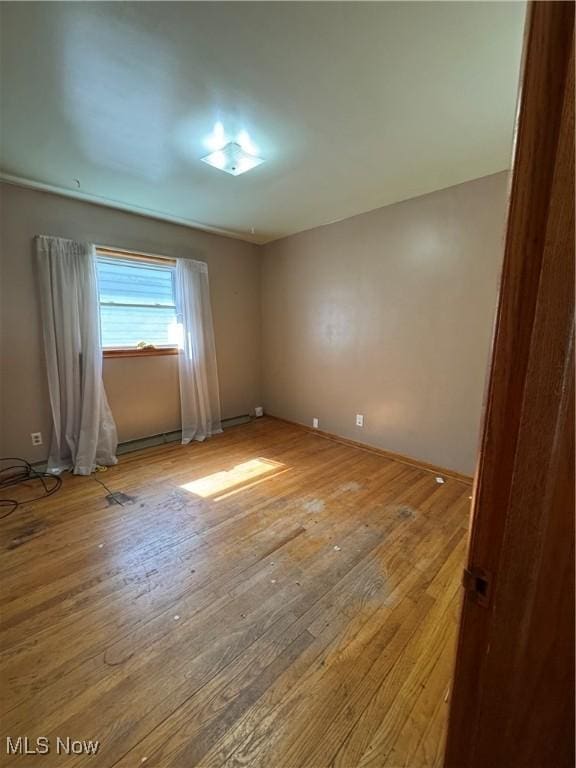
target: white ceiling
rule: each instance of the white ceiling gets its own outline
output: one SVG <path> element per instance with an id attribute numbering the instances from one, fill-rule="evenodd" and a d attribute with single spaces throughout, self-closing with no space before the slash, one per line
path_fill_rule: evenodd
<path id="1" fill-rule="evenodd" d="M 277 2 L 112 2 L 0 3 L 2 21 L 1 172 L 133 209 L 237 234 L 260 243 L 504 169 L 509 167 L 525 7 L 522 2 L 381 2 L 375 3 Z M 218 120 L 231 138 L 246 130 L 267 162 L 245 175 L 232 177 L 200 161 L 209 150 L 204 143 Z"/>

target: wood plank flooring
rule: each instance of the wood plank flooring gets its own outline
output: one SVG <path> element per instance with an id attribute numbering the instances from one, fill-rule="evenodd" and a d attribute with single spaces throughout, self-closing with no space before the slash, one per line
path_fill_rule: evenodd
<path id="1" fill-rule="evenodd" d="M 5 766 L 64 766 L 201 768 L 430 768 L 441 765 L 444 734 L 471 493 L 469 485 L 451 478 L 438 485 L 433 473 L 328 440 L 271 418 L 231 429 L 203 444 L 163 446 L 123 456 L 118 466 L 88 478 L 65 475 L 62 491 L 46 500 L 23 506 L 0 523 L 1 569 L 1 762 Z M 48 755 L 6 755 L 6 737 L 28 736 L 30 750 L 39 736 L 51 740 Z M 57 737 L 100 742 L 96 755 L 58 753 Z M 110 491 L 120 495 L 121 505 L 106 497 Z M 22 499 L 36 489 L 19 488 Z"/>

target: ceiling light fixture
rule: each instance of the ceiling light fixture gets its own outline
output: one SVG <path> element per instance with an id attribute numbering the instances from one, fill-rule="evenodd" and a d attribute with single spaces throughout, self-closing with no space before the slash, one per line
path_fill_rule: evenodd
<path id="1" fill-rule="evenodd" d="M 254 168 L 264 162 L 263 159 L 247 151 L 238 142 L 229 142 L 226 145 L 200 159 L 209 165 L 232 175 L 237 176 Z"/>

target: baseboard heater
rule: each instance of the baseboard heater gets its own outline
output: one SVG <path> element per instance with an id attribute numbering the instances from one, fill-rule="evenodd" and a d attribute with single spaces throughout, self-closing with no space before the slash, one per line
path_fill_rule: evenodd
<path id="1" fill-rule="evenodd" d="M 179 442 L 181 439 L 181 430 L 174 431 L 163 433 L 119 443 L 116 454 L 120 455 L 135 451 L 141 450 L 146 448 L 174 442 Z M 248 423 L 254 418 L 246 414 L 226 419 L 222 419 L 222 428 L 225 430 L 231 427 L 243 424 Z"/>

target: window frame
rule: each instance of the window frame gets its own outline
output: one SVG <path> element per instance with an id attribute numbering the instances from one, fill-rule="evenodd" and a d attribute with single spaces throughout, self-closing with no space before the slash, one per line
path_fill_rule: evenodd
<path id="1" fill-rule="evenodd" d="M 153 263 L 161 266 L 174 268 L 176 265 L 176 259 L 130 251 L 109 248 L 102 246 L 96 246 L 96 258 L 100 257 L 107 258 L 116 258 L 123 261 L 131 260 L 143 263 Z M 175 355 L 179 354 L 179 346 L 175 345 L 167 345 L 157 346 L 153 348 L 119 347 L 103 347 L 102 352 L 104 358 L 144 357 L 156 356 Z M 98 302 L 99 314 L 102 303 L 98 294 Z"/>

